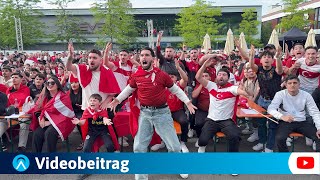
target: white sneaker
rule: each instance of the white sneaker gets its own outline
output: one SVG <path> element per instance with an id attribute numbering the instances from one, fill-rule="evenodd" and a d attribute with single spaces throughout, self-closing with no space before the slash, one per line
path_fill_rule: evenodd
<path id="1" fill-rule="evenodd" d="M 198 153 L 205 153 L 205 150 L 206 146 L 202 146 L 198 148 Z"/>
<path id="2" fill-rule="evenodd" d="M 291 146 L 292 139 L 289 137 L 286 139 L 286 144 L 288 147 Z"/>
<path id="3" fill-rule="evenodd" d="M 180 143 L 181 145 L 181 149 L 183 153 L 188 153 L 189 151 L 185 143 L 186 142 L 182 142 Z"/>
<path id="4" fill-rule="evenodd" d="M 253 149 L 255 151 L 259 151 L 263 149 L 264 145 L 261 143 L 256 144 L 258 145 L 253 146 L 252 150 Z"/>
<path id="5" fill-rule="evenodd" d="M 238 176 L 238 174 L 230 174 L 233 176 Z"/>
<path id="6" fill-rule="evenodd" d="M 258 140 L 259 140 L 258 134 L 258 130 L 256 128 L 254 131 L 253 129 L 253 134 L 251 134 L 249 138 L 246 140 L 249 142 L 254 142 Z"/>
<path id="7" fill-rule="evenodd" d="M 160 149 L 165 147 L 165 145 L 163 141 L 161 141 L 161 144 L 156 144 L 151 147 L 152 152 L 153 151 L 156 151 Z"/>
<path id="8" fill-rule="evenodd" d="M 188 178 L 188 174 L 180 174 L 180 177 L 184 179 L 187 179 Z"/>
<path id="9" fill-rule="evenodd" d="M 306 141 L 306 145 L 308 146 L 312 146 L 313 144 L 313 140 L 309 138 L 305 137 Z"/>
<path id="10" fill-rule="evenodd" d="M 193 129 L 189 129 L 188 134 L 187 134 L 189 138 L 192 138 L 194 135 L 194 130 Z"/>
<path id="11" fill-rule="evenodd" d="M 265 153 L 273 153 L 273 150 L 266 148 L 264 150 Z"/>
<path id="12" fill-rule="evenodd" d="M 313 142 L 313 143 L 312 147 L 315 152 L 316 150 L 316 142 Z"/>
<path id="13" fill-rule="evenodd" d="M 195 144 L 195 147 L 199 148 L 198 140 L 199 141 L 198 139 Z"/>
<path id="14" fill-rule="evenodd" d="M 241 133 L 247 135 L 247 134 L 251 134 L 252 132 L 250 129 L 248 124 L 246 124 L 246 128 L 241 131 Z"/>
<path id="15" fill-rule="evenodd" d="M 123 145 L 122 143 L 123 147 L 128 147 L 129 145 L 125 137 L 123 137 Z M 120 136 L 118 139 L 119 146 L 120 145 L 121 145 L 122 140 Z"/>

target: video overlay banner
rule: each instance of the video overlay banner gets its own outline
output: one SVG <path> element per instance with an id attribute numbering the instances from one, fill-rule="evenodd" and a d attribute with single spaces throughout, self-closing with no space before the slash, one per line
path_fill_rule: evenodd
<path id="1" fill-rule="evenodd" d="M 50 153 L 44 153 L 38 154 L 34 153 L 26 154 L 18 154 L 0 153 L 0 174 L 320 174 L 320 153 L 205 153 L 201 154 L 197 153 Z"/>

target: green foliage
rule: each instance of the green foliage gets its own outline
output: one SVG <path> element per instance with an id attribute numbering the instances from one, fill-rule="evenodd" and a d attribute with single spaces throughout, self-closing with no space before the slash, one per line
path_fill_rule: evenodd
<path id="1" fill-rule="evenodd" d="M 44 23 L 40 22 L 39 18 L 42 14 L 36 9 L 37 5 L 41 0 L 1 0 L 0 3 L 0 48 L 9 49 L 16 48 L 17 44 L 16 38 L 15 23 L 14 17 L 20 18 L 23 43 L 24 47 L 31 45 L 36 43 L 39 38 L 43 37 L 43 33 Z"/>
<path id="2" fill-rule="evenodd" d="M 108 1 L 94 3 L 94 5 L 91 9 L 94 15 L 96 22 L 100 22 L 105 23 L 100 30 L 99 28 L 96 32 L 100 37 L 97 43 L 97 45 L 101 47 L 105 46 L 106 40 L 124 47 L 128 47 L 129 44 L 136 42 L 136 38 L 134 38 L 138 36 L 138 31 L 136 27 L 136 21 L 132 13 L 132 6 L 128 0 L 106 0 Z"/>
<path id="3" fill-rule="evenodd" d="M 57 6 L 57 12 L 54 30 L 52 35 L 51 33 L 50 37 L 52 38 L 50 42 L 63 42 L 67 43 L 71 38 L 74 42 L 81 43 L 89 41 L 84 37 L 81 34 L 80 28 L 78 23 L 80 19 L 73 16 L 70 12 L 65 9 L 68 7 L 69 2 L 73 2 L 76 0 L 51 0 L 53 1 L 49 1 L 49 4 Z"/>
<path id="4" fill-rule="evenodd" d="M 189 7 L 185 8 L 178 14 L 179 18 L 177 19 L 178 23 L 176 24 L 175 28 L 183 38 L 185 43 L 190 47 L 197 47 L 201 46 L 203 42 L 203 38 L 207 33 L 210 35 L 211 41 L 214 41 L 214 35 L 218 34 L 219 30 L 226 24 L 219 24 L 215 18 L 222 15 L 220 8 L 214 8 L 209 4 L 202 0 L 196 0 L 195 4 Z"/>
<path id="5" fill-rule="evenodd" d="M 277 27 L 284 31 L 288 31 L 289 30 L 293 27 L 296 27 L 300 29 L 300 30 L 304 30 L 305 28 L 306 27 L 310 25 L 311 21 L 306 19 L 304 16 L 304 15 L 309 13 L 311 11 L 308 9 L 303 9 L 299 10 L 298 7 L 299 4 L 305 2 L 305 0 L 282 0 L 285 5 L 284 12 L 287 13 L 288 13 L 288 15 L 282 18 L 280 23 Z"/>
<path id="6" fill-rule="evenodd" d="M 244 9 L 242 15 L 242 20 L 239 25 L 239 32 L 243 32 L 245 35 L 246 40 L 248 44 L 253 44 L 256 46 L 260 46 L 260 41 L 252 37 L 257 34 L 258 34 L 258 30 L 257 26 L 261 23 L 257 20 L 257 16 L 255 12 L 257 10 L 254 8 L 246 8 L 248 9 Z"/>
<path id="7" fill-rule="evenodd" d="M 270 36 L 272 32 L 273 31 L 271 22 L 267 22 L 262 24 L 261 35 L 261 40 L 263 44 L 267 44 L 269 40 Z"/>

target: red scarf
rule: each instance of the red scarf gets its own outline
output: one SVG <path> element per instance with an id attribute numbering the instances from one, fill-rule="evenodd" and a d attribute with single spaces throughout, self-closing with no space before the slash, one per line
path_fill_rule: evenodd
<path id="1" fill-rule="evenodd" d="M 95 120 L 100 117 L 107 117 L 108 119 L 108 112 L 105 110 L 101 110 L 95 111 L 88 107 L 84 112 L 81 119 L 84 119 L 93 118 L 93 120 Z M 114 145 L 115 150 L 119 150 L 120 149 L 116 134 L 115 133 L 115 132 L 112 125 L 108 125 L 108 130 L 111 138 Z M 99 149 L 104 143 L 101 138 L 102 137 L 98 137 L 95 141 L 92 148 L 92 152 L 98 152 Z M 88 132 L 88 120 L 86 120 L 84 125 L 82 127 L 81 125 L 82 137 L 83 141 L 85 141 L 86 136 Z"/>
<path id="2" fill-rule="evenodd" d="M 115 93 L 117 94 L 121 92 L 117 81 L 112 71 L 109 69 L 101 65 L 100 68 L 100 76 L 99 87 L 99 91 L 105 93 L 111 93 L 109 94 Z M 89 66 L 82 64 L 80 64 L 79 66 L 78 64 L 80 77 L 78 77 L 81 85 L 84 88 L 91 82 L 92 78 L 92 72 L 89 68 Z"/>

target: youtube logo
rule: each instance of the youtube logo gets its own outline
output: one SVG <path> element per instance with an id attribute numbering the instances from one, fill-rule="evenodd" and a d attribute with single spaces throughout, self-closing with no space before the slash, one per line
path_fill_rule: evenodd
<path id="1" fill-rule="evenodd" d="M 320 153 L 291 153 L 289 157 L 288 163 L 290 171 L 294 174 L 320 174 Z"/>
<path id="2" fill-rule="evenodd" d="M 300 169 L 313 169 L 314 167 L 314 158 L 309 156 L 310 157 L 298 157 L 297 160 L 297 168 Z"/>

